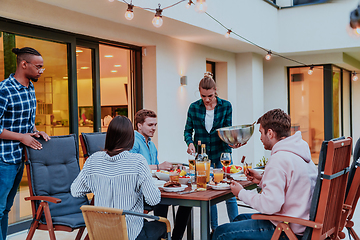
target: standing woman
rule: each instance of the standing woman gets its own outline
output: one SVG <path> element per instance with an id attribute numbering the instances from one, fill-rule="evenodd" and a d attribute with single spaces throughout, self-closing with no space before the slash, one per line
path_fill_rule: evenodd
<path id="1" fill-rule="evenodd" d="M 220 169 L 222 166 L 220 162 L 220 156 L 222 152 L 231 152 L 231 148 L 219 138 L 216 129 L 233 125 L 232 124 L 232 107 L 229 101 L 217 97 L 216 84 L 211 73 L 205 73 L 203 78 L 199 84 L 199 90 L 201 99 L 192 103 L 188 109 L 187 120 L 184 132 L 184 139 L 188 147 L 187 152 L 190 154 L 195 153 L 195 149 L 194 142 L 200 141 L 206 145 L 206 153 L 207 153 L 212 165 Z M 234 197 L 226 201 L 228 216 L 231 223 L 238 214 L 238 209 L 235 197 Z M 218 225 L 217 208 L 214 204 L 211 208 L 211 229 L 214 231 Z M 193 132 L 195 132 L 193 140 Z"/>

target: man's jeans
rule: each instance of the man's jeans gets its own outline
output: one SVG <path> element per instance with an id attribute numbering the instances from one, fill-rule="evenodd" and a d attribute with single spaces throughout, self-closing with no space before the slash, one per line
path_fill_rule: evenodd
<path id="1" fill-rule="evenodd" d="M 12 164 L 6 163 L 0 160 L 0 219 L 1 227 L 0 236 L 0 240 L 4 240 L 6 239 L 8 224 L 8 213 L 12 207 L 15 196 L 16 196 L 17 190 L 22 178 L 24 166 L 24 162 L 17 164 Z"/>
<path id="2" fill-rule="evenodd" d="M 165 238 L 167 229 L 165 223 L 156 221 L 150 221 L 144 220 L 144 224 L 143 227 L 136 240 L 160 240 L 161 238 Z"/>
<path id="3" fill-rule="evenodd" d="M 234 222 L 225 224 L 218 227 L 214 232 L 212 240 L 236 240 L 240 239 L 247 240 L 270 240 L 274 232 L 275 227 L 270 221 L 266 220 L 255 220 L 251 219 L 251 214 L 241 214 L 234 219 Z M 284 233 L 280 237 L 280 239 L 288 239 Z"/>
<path id="4" fill-rule="evenodd" d="M 232 222 L 238 215 L 238 207 L 237 202 L 235 197 L 234 197 L 227 200 L 226 199 L 226 204 L 229 221 Z M 218 227 L 218 216 L 217 207 L 216 205 L 212 205 L 210 210 L 210 214 L 211 218 L 210 219 L 211 225 L 211 229 L 214 230 Z"/>

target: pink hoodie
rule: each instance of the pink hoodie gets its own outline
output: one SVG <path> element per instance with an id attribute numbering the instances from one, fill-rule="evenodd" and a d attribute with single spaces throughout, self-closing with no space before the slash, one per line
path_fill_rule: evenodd
<path id="1" fill-rule="evenodd" d="M 259 185 L 263 191 L 259 194 L 253 191 L 241 190 L 239 193 L 238 198 L 260 212 L 266 214 L 274 214 L 290 216 L 309 220 L 309 213 L 312 196 L 317 176 L 317 168 L 311 160 L 311 156 L 308 144 L 302 139 L 301 132 L 298 131 L 293 135 L 278 142 L 273 146 L 270 157 L 266 166 L 265 172 Z M 302 235 L 306 227 L 296 224 L 289 224 L 296 235 Z M 273 221 L 276 227 L 278 222 Z"/>

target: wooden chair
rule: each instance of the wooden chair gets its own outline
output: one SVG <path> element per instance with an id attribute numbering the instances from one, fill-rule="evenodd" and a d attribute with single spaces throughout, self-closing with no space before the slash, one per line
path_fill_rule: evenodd
<path id="1" fill-rule="evenodd" d="M 80 138 L 80 140 L 84 156 L 85 160 L 91 155 L 96 152 L 99 151 L 104 150 L 105 144 L 106 132 L 96 132 L 92 133 L 81 133 Z"/>
<path id="2" fill-rule="evenodd" d="M 162 222 L 166 223 L 167 229 L 167 239 L 171 240 L 171 226 L 169 221 L 165 218 L 144 214 L 136 212 L 104 207 L 86 206 L 82 206 L 81 209 L 83 213 L 89 236 L 91 240 L 119 240 L 117 239 L 128 240 L 127 228 L 126 224 L 125 215 L 134 215 L 145 218 L 152 219 Z"/>
<path id="3" fill-rule="evenodd" d="M 301 240 L 314 240 L 330 238 L 331 239 L 339 239 L 338 235 L 343 204 L 344 202 L 346 187 L 350 161 L 352 138 L 346 138 L 348 139 L 332 140 L 328 142 L 323 142 L 318 164 L 319 173 L 316 184 L 311 205 L 310 214 L 310 220 L 306 220 L 292 217 L 276 215 L 253 214 L 252 219 L 279 221 L 271 239 L 278 239 L 283 231 L 287 235 L 290 240 L 296 240 L 298 239 L 291 229 L 289 223 L 299 224 L 307 227 Z"/>
<path id="4" fill-rule="evenodd" d="M 44 147 L 40 150 L 35 150 L 26 146 L 26 168 L 29 185 L 30 197 L 25 198 L 26 201 L 31 201 L 33 219 L 26 240 L 32 239 L 36 229 L 45 230 L 49 231 L 50 240 L 56 240 L 54 231 L 64 231 L 71 232 L 75 229 L 80 229 L 75 239 L 80 240 L 86 226 L 80 208 L 80 206 L 89 204 L 87 197 L 77 198 L 72 197 L 70 191 L 70 187 L 74 179 L 76 178 L 80 171 L 78 159 L 78 148 L 76 140 L 76 135 L 52 136 L 50 140 L 37 139 Z"/>
<path id="5" fill-rule="evenodd" d="M 353 215 L 358 201 L 360 196 L 360 137 L 355 146 L 353 157 L 353 162 L 350 169 L 347 186 L 346 190 L 345 201 L 343 208 L 343 212 L 340 223 L 340 231 L 339 236 L 341 239 L 345 238 L 345 233 L 341 232 L 344 228 L 348 229 L 350 235 L 356 240 L 360 240 L 359 236 L 356 233 L 353 228 L 354 224 L 352 220 Z"/>

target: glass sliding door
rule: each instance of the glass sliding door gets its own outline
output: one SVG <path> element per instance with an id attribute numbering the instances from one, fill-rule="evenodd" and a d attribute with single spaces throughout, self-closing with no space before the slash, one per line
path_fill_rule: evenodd
<path id="1" fill-rule="evenodd" d="M 323 67 L 315 67 L 312 75 L 308 75 L 308 67 L 301 67 L 297 68 L 289 68 L 289 86 L 290 94 L 289 92 L 290 104 L 290 114 L 292 123 L 292 135 L 297 131 L 301 131 L 303 139 L 308 143 L 311 151 L 313 161 L 317 164 L 322 141 L 324 138 L 324 108 L 323 85 Z"/>
<path id="2" fill-rule="evenodd" d="M 120 115 L 126 116 L 132 119 L 132 100 L 133 78 L 130 70 L 131 64 L 130 56 L 131 50 L 99 44 L 100 66 L 100 85 L 101 107 L 101 131 L 106 133 L 108 125 L 113 117 Z"/>

